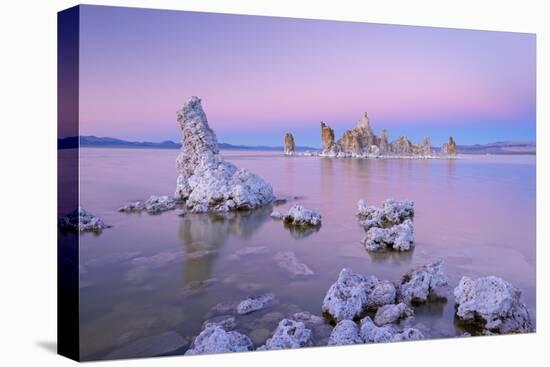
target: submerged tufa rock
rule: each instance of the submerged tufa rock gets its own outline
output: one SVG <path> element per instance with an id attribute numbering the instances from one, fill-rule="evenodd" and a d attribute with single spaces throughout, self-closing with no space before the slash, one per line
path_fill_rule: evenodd
<path id="1" fill-rule="evenodd" d="M 270 293 L 258 296 L 249 297 L 238 304 L 236 308 L 238 314 L 242 315 L 251 313 L 252 312 L 264 309 L 271 305 L 275 302 L 275 296 Z"/>
<path id="2" fill-rule="evenodd" d="M 179 174 L 175 196 L 179 200 L 184 200 L 188 209 L 193 212 L 217 211 L 222 212 L 233 210 L 257 208 L 274 201 L 272 186 L 259 177 L 245 169 L 239 169 L 233 164 L 224 160 L 219 153 L 218 144 L 215 134 L 208 124 L 206 116 L 201 105 L 201 100 L 197 97 L 191 97 L 177 114 L 177 118 L 183 133 L 183 141 L 181 152 L 176 161 Z"/>
<path id="3" fill-rule="evenodd" d="M 516 288 L 510 283 L 496 276 L 491 276 L 479 278 L 474 280 L 466 276 L 461 279 L 458 285 L 454 290 L 456 306 L 456 316 L 462 321 L 473 324 L 489 332 L 502 334 L 509 333 L 515 333 L 532 332 L 534 329 L 527 307 L 521 300 L 521 291 Z"/>
<path id="4" fill-rule="evenodd" d="M 287 155 L 293 155 L 295 150 L 295 143 L 293 135 L 291 133 L 287 132 L 285 135 L 284 140 L 284 154 Z"/>

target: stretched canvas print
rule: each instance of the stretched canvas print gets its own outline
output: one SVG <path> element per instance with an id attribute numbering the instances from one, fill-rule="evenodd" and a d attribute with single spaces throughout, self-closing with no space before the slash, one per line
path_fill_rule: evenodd
<path id="1" fill-rule="evenodd" d="M 60 354 L 83 361 L 176 355 L 189 355 L 467 337 L 534 332 L 536 327 L 535 260 L 535 145 L 536 117 L 535 34 L 530 34 L 286 18 L 95 6 L 78 6 L 58 13 L 59 85 L 58 345 Z"/>

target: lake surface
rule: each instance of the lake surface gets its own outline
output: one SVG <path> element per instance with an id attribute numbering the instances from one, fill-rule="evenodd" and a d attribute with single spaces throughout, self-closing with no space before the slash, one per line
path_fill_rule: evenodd
<path id="1" fill-rule="evenodd" d="M 497 275 L 510 281 L 521 290 L 533 318 L 535 314 L 535 156 L 466 156 L 456 160 L 369 160 L 308 157 L 284 157 L 281 153 L 223 151 L 225 158 L 256 173 L 271 183 L 276 194 L 299 197 L 276 208 L 282 212 L 296 202 L 321 211 L 323 218 L 321 229 L 312 233 L 294 232 L 270 217 L 272 206 L 247 213 L 237 213 L 227 219 L 200 213 L 179 218 L 173 210 L 158 215 L 118 213 L 116 209 L 130 201 L 147 199 L 150 195 L 173 194 L 176 182 L 175 160 L 178 150 L 87 148 L 80 152 L 81 205 L 113 226 L 99 235 L 85 233 L 80 236 L 80 287 L 81 351 L 83 359 L 101 359 L 139 339 L 174 330 L 187 339 L 199 334 L 203 322 L 211 316 L 210 308 L 220 302 L 241 300 L 251 295 L 273 292 L 279 301 L 268 309 L 238 317 L 237 330 L 249 335 L 258 347 L 270 336 L 278 322 L 266 317 L 278 312 L 287 317 L 300 310 L 320 315 L 323 298 L 343 267 L 351 267 L 354 271 L 396 281 L 407 271 L 416 266 L 442 259 L 453 288 L 463 275 L 474 276 Z M 415 204 L 415 250 L 409 253 L 370 254 L 359 243 L 365 234 L 356 217 L 357 201 L 362 198 L 377 206 L 388 198 L 413 200 Z M 432 338 L 459 336 L 465 331 L 454 323 L 453 298 L 417 308 L 414 324 L 420 324 Z M 296 280 L 281 272 L 273 258 L 278 251 L 292 251 L 316 273 L 312 277 Z M 237 250 L 252 246 L 265 246 L 265 253 L 236 257 Z M 211 250 L 211 255 L 196 259 L 189 255 L 199 250 Z M 185 347 L 172 354 L 185 353 Z"/>

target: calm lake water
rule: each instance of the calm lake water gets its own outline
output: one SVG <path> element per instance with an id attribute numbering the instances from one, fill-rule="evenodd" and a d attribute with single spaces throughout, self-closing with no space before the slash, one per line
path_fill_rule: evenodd
<path id="1" fill-rule="evenodd" d="M 453 288 L 462 275 L 476 276 L 497 275 L 510 281 L 521 290 L 533 318 L 535 313 L 535 156 L 468 156 L 455 160 L 367 160 L 308 157 L 285 157 L 275 152 L 246 152 L 224 151 L 223 155 L 238 166 L 247 168 L 269 181 L 277 195 L 298 196 L 297 200 L 276 207 L 282 211 L 297 202 L 320 210 L 324 219 L 320 230 L 312 233 L 292 233 L 280 222 L 270 218 L 272 206 L 224 219 L 203 214 L 178 217 L 174 210 L 159 215 L 118 213 L 117 208 L 130 201 L 147 199 L 151 194 L 173 194 L 176 182 L 175 160 L 178 150 L 128 149 L 81 149 L 81 205 L 113 226 L 99 235 L 81 234 L 80 267 L 81 354 L 83 359 L 101 359 L 139 339 L 172 330 L 187 338 L 198 335 L 211 307 L 220 302 L 240 300 L 252 295 L 274 292 L 279 302 L 266 310 L 238 317 L 237 330 L 248 334 L 258 346 L 269 337 L 278 322 L 262 316 L 276 311 L 287 317 L 298 311 L 308 311 L 320 316 L 323 297 L 343 267 L 351 267 L 354 271 L 396 281 L 407 271 L 415 266 L 442 259 Z M 415 202 L 415 250 L 409 253 L 369 254 L 359 242 L 365 235 L 355 216 L 357 201 L 362 198 L 377 206 L 387 198 L 410 199 Z M 465 331 L 454 323 L 454 305 L 451 297 L 446 303 L 440 302 L 417 308 L 415 320 L 433 338 L 459 336 Z M 316 273 L 312 277 L 298 280 L 291 279 L 277 267 L 273 257 L 278 251 L 292 251 Z M 260 254 L 237 257 L 237 250 L 251 246 L 264 246 L 266 251 Z M 213 250 L 210 256 L 194 259 L 187 255 L 198 250 Z M 185 347 L 172 354 L 183 354 Z"/>

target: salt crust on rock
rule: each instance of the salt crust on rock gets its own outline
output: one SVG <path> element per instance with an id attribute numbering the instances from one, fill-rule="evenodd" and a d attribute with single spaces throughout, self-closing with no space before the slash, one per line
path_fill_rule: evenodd
<path id="1" fill-rule="evenodd" d="M 411 270 L 403 276 L 398 287 L 398 297 L 399 301 L 409 304 L 426 302 L 430 299 L 445 298 L 448 287 L 448 279 L 443 270 L 443 261 L 437 262 L 421 266 Z"/>
<path id="2" fill-rule="evenodd" d="M 252 209 L 268 204 L 274 200 L 272 187 L 261 178 L 245 169 L 239 169 L 233 164 L 224 160 L 220 155 L 216 135 L 209 125 L 201 104 L 201 100 L 197 97 L 191 97 L 177 114 L 177 118 L 182 130 L 183 137 L 181 152 L 176 161 L 177 168 L 179 173 L 175 195 L 175 199 L 184 200 L 188 209 L 193 212 L 203 212 L 212 211 L 223 212 L 242 209 Z"/>
<path id="3" fill-rule="evenodd" d="M 407 219 L 403 223 L 387 228 L 383 228 L 373 227 L 368 230 L 366 236 L 362 241 L 366 250 L 375 252 L 390 249 L 397 251 L 410 251 L 414 246 L 413 234 L 414 232 L 413 224 L 411 220 Z"/>
<path id="4" fill-rule="evenodd" d="M 128 213 L 135 212 L 140 212 L 145 211 L 151 214 L 157 214 L 166 211 L 175 209 L 178 201 L 171 197 L 165 195 L 163 196 L 158 196 L 152 195 L 145 201 L 138 201 L 129 203 L 119 209 L 120 212 L 124 212 Z"/>
<path id="5" fill-rule="evenodd" d="M 206 328 L 196 337 L 191 348 L 184 354 L 188 355 L 205 354 L 250 351 L 253 345 L 249 337 L 238 332 L 234 331 L 225 331 L 222 327 L 215 325 Z"/>
<path id="6" fill-rule="evenodd" d="M 400 320 L 413 316 L 415 311 L 407 305 L 403 303 L 397 304 L 385 305 L 377 309 L 374 319 L 375 324 L 380 326 L 397 322 Z"/>
<path id="7" fill-rule="evenodd" d="M 357 215 L 361 218 L 360 224 L 367 229 L 372 227 L 387 228 L 403 223 L 405 220 L 414 218 L 414 203 L 409 200 L 401 200 L 401 201 L 390 199 L 385 200 L 382 207 L 368 206 L 365 200 L 362 199 L 358 201 L 358 211 Z"/>
<path id="8" fill-rule="evenodd" d="M 275 255 L 274 259 L 279 268 L 288 275 L 293 278 L 311 276 L 309 275 L 314 275 L 314 272 L 305 264 L 299 261 L 294 252 L 290 251 L 281 251 Z"/>
<path id="9" fill-rule="evenodd" d="M 294 204 L 285 215 L 278 211 L 271 212 L 271 217 L 275 219 L 282 219 L 286 223 L 290 225 L 297 226 L 317 226 L 321 225 L 321 214 L 316 210 L 306 208 L 299 204 Z"/>
<path id="10" fill-rule="evenodd" d="M 381 306 L 394 303 L 396 298 L 396 290 L 394 285 L 390 281 L 384 280 L 380 280 L 374 276 L 361 275 L 353 272 L 350 268 L 343 268 L 336 282 L 329 288 L 323 301 L 322 310 L 337 321 L 349 319 L 352 320 L 359 317 L 369 310 L 374 310 Z"/>
<path id="11" fill-rule="evenodd" d="M 474 324 L 481 327 L 487 331 L 495 333 L 514 333 L 531 332 L 534 330 L 528 310 L 526 306 L 521 300 L 521 291 L 516 288 L 510 283 L 498 277 L 494 276 L 483 277 L 474 279 L 464 276 L 454 290 L 456 306 L 456 314 L 459 319 Z"/>
<path id="12" fill-rule="evenodd" d="M 267 340 L 265 345 L 261 346 L 258 350 L 264 350 L 287 349 L 299 348 L 313 345 L 312 340 L 312 334 L 311 330 L 307 328 L 303 322 L 287 319 L 283 319 L 279 323 L 272 337 Z"/>

